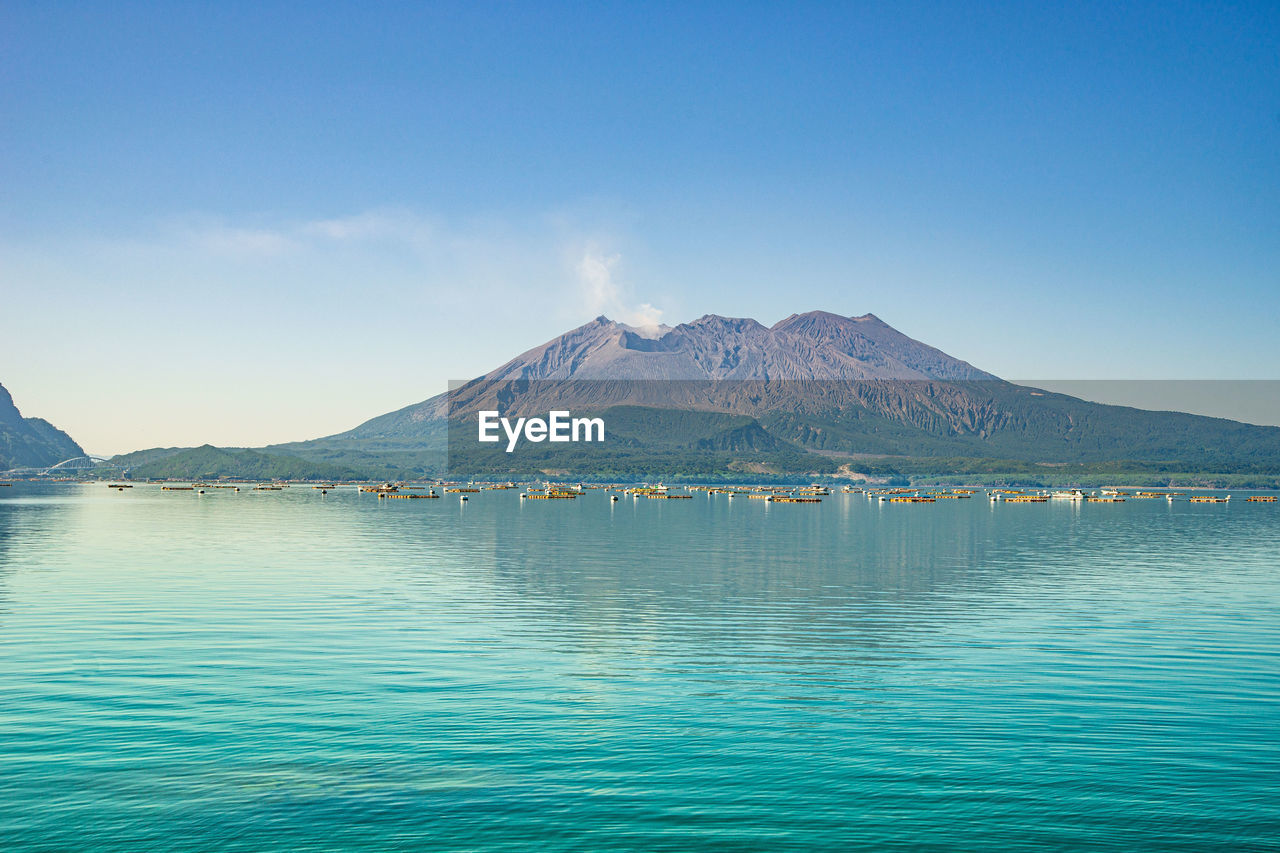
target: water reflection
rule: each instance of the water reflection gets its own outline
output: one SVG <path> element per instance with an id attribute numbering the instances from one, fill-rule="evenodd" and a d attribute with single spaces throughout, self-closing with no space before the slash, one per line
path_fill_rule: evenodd
<path id="1" fill-rule="evenodd" d="M 8 602 L 0 628 L 0 667 L 7 679 L 0 715 L 0 835 L 40 849 L 136 849 L 142 837 L 162 848 L 294 849 L 425 847 L 432 849 L 847 849 L 851 838 L 875 847 L 962 849 L 1264 847 L 1280 813 L 1270 788 L 1280 768 L 1274 737 L 1280 628 L 1280 515 L 1271 505 L 990 505 L 978 500 L 886 507 L 857 496 L 833 496 L 821 505 L 766 507 L 752 500 L 608 501 L 604 495 L 521 506 L 514 493 L 479 493 L 464 508 L 454 501 L 382 501 L 350 491 L 205 494 L 47 487 L 36 504 L 0 506 L 0 587 Z"/>

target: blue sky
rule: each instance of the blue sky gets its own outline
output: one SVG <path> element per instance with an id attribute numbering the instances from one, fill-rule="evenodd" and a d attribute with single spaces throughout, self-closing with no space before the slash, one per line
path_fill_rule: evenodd
<path id="1" fill-rule="evenodd" d="M 4 4 L 0 5 L 0 378 L 23 410 L 55 421 L 90 449 L 109 453 L 160 444 L 256 444 L 318 436 L 426 397 L 596 315 L 679 322 L 712 312 L 771 322 L 798 311 L 874 312 L 903 331 L 1003 376 L 1018 378 L 1276 378 L 1280 331 L 1280 6 L 1260 4 L 537 4 Z"/>

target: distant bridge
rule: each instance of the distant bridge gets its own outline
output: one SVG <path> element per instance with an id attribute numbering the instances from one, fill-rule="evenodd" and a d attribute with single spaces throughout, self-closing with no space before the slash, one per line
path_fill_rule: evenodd
<path id="1" fill-rule="evenodd" d="M 10 475 L 33 476 L 67 473 L 95 468 L 109 461 L 105 458 L 93 455 L 84 455 L 70 458 L 46 467 L 31 467 L 15 468 L 5 472 Z"/>
<path id="2" fill-rule="evenodd" d="M 51 471 L 68 470 L 88 468 L 94 468 L 108 461 L 106 458 L 92 455 L 83 455 L 64 460 L 49 467 L 44 470 Z"/>

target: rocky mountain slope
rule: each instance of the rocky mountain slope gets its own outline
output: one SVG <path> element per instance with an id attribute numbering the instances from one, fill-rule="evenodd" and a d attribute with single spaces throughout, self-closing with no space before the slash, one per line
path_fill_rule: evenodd
<path id="1" fill-rule="evenodd" d="M 15 405 L 9 392 L 0 384 L 0 471 L 13 468 L 49 466 L 70 458 L 84 455 L 83 449 L 65 433 L 41 418 L 23 417 Z"/>
<path id="2" fill-rule="evenodd" d="M 330 440 L 397 438 L 432 431 L 432 423 L 446 417 L 450 401 L 455 408 L 480 405 L 480 388 L 495 394 L 500 384 L 520 380 L 535 381 L 566 403 L 582 403 L 566 385 L 551 390 L 553 381 L 566 380 L 598 382 L 620 380 L 630 384 L 628 393 L 637 393 L 647 381 L 656 383 L 649 391 L 663 398 L 647 402 L 685 405 L 676 386 L 659 387 L 656 381 L 716 382 L 727 392 L 735 382 L 814 380 L 835 383 L 861 383 L 871 381 L 999 381 L 997 377 L 901 333 L 871 314 L 849 317 L 818 311 L 792 315 L 769 328 L 753 320 L 708 315 L 670 329 L 658 337 L 646 337 L 637 329 L 600 317 L 522 354 L 470 383 L 478 391 L 439 396 L 371 420 Z M 703 392 L 688 384 L 684 390 L 695 396 Z M 618 398 L 613 403 L 646 401 Z"/>

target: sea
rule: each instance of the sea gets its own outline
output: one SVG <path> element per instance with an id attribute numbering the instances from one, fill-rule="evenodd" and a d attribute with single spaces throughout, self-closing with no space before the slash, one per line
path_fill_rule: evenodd
<path id="1" fill-rule="evenodd" d="M 522 501 L 517 490 L 444 495 L 440 500 L 383 500 L 350 487 L 176 491 L 145 485 L 16 483 L 0 490 L 0 849 L 7 851 L 417 851 L 1280 850 L 1280 504 L 1170 502 L 994 504 L 984 497 L 897 505 L 837 491 L 817 504 L 784 504 L 696 492 L 692 500 L 610 499 L 601 489 L 574 500 Z"/>

